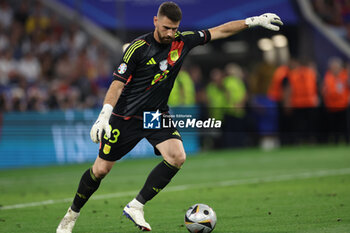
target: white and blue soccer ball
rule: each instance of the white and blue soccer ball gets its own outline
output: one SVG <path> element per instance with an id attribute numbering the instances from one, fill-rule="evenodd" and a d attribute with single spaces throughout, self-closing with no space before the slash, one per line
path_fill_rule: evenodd
<path id="1" fill-rule="evenodd" d="M 186 211 L 185 218 L 185 225 L 189 232 L 194 233 L 209 233 L 213 231 L 215 227 L 217 220 L 216 214 L 212 208 L 205 204 L 196 204 L 192 206 Z"/>

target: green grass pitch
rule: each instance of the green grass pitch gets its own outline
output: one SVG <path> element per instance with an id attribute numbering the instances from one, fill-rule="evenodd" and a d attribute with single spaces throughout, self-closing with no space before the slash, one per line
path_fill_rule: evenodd
<path id="1" fill-rule="evenodd" d="M 151 225 L 154 232 L 187 232 L 183 220 L 186 209 L 196 203 L 206 203 L 216 211 L 218 219 L 214 232 L 257 233 L 289 233 L 296 232 L 319 233 L 350 233 L 350 147 L 340 146 L 305 147 L 285 148 L 267 152 L 256 149 L 250 149 L 208 152 L 189 157 L 182 169 L 167 188 L 145 206 L 145 218 Z M 0 233 L 53 233 L 70 204 L 76 190 L 80 177 L 90 164 L 19 169 L 0 171 Z M 153 159 L 125 160 L 117 163 L 111 172 L 103 181 L 100 188 L 82 210 L 73 233 L 115 233 L 138 232 L 137 228 L 121 214 L 124 205 L 133 198 L 142 186 L 149 171 L 159 162 L 160 158 Z"/>

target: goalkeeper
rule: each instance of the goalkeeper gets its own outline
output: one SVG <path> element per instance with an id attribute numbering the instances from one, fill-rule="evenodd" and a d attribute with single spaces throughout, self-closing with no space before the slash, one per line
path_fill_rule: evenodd
<path id="1" fill-rule="evenodd" d="M 106 94 L 102 110 L 91 130 L 90 135 L 93 142 L 100 143 L 99 155 L 92 166 L 82 176 L 72 204 L 58 226 L 56 233 L 71 233 L 82 208 L 91 196 L 98 188 L 102 180 L 109 172 L 115 163 L 132 149 L 142 138 L 146 138 L 153 146 L 156 154 L 161 155 L 163 159 L 150 173 L 138 195 L 126 205 L 123 211 L 125 216 L 135 223 L 138 228 L 145 231 L 151 231 L 151 225 L 145 221 L 143 209 L 145 204 L 160 192 L 171 180 L 177 173 L 185 161 L 186 157 L 181 138 L 176 128 L 143 129 L 143 111 L 154 111 L 153 118 L 155 119 L 168 112 L 167 101 L 177 75 L 186 56 L 190 50 L 196 46 L 205 44 L 210 41 L 229 37 L 249 27 L 261 26 L 271 30 L 278 31 L 282 22 L 277 15 L 269 13 L 243 20 L 232 21 L 206 30 L 192 31 L 180 33 L 178 30 L 182 16 L 181 9 L 174 2 L 165 2 L 160 5 L 157 14 L 153 20 L 155 28 L 153 32 L 141 36 L 133 41 L 125 51 L 114 73 L 114 79 Z"/>

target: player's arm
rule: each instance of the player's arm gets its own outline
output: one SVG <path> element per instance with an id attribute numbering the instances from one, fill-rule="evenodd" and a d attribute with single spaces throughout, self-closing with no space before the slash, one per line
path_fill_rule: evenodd
<path id="1" fill-rule="evenodd" d="M 112 113 L 113 109 L 117 102 L 121 94 L 125 84 L 123 82 L 116 80 L 114 80 L 111 84 L 106 94 L 103 107 L 100 113 L 98 118 L 92 127 L 90 133 L 91 140 L 96 143 L 97 143 L 101 140 L 103 131 L 105 132 L 107 137 L 110 138 L 111 134 L 111 129 L 109 125 L 109 120 Z"/>
<path id="2" fill-rule="evenodd" d="M 111 84 L 106 94 L 104 101 L 104 105 L 108 104 L 112 106 L 114 108 L 120 96 L 125 85 L 126 84 L 122 82 L 117 80 L 114 80 Z"/>
<path id="3" fill-rule="evenodd" d="M 91 140 L 97 144 L 102 138 L 104 132 L 109 139 L 111 135 L 111 128 L 109 125 L 109 120 L 115 105 L 116 105 L 125 85 L 131 80 L 132 74 L 135 68 L 139 58 L 141 57 L 141 53 L 140 48 L 146 44 L 146 42 L 142 40 L 136 40 L 132 43 L 131 43 L 125 51 L 119 64 L 118 68 L 114 71 L 113 76 L 114 80 L 111 84 L 106 94 L 103 107 L 99 116 L 95 123 L 92 127 L 90 133 Z"/>
<path id="4" fill-rule="evenodd" d="M 260 26 L 266 28 L 270 30 L 278 31 L 280 27 L 276 25 L 283 25 L 283 24 L 280 18 L 276 14 L 268 13 L 267 13 L 260 16 L 251 17 L 244 20 L 241 20 L 231 21 L 227 23 L 209 29 L 209 31 L 211 35 L 211 40 L 214 40 L 226 38 L 231 36 L 247 28 L 258 26 Z"/>

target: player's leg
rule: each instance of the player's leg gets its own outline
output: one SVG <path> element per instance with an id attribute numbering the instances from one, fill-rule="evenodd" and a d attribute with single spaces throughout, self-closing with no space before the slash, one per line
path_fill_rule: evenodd
<path id="1" fill-rule="evenodd" d="M 156 147 L 162 155 L 164 160 L 157 165 L 151 172 L 148 177 L 144 186 L 136 198 L 140 202 L 143 204 L 150 200 L 162 190 L 171 180 L 177 173 L 185 161 L 186 157 L 185 151 L 181 140 L 172 138 L 158 144 Z"/>
<path id="2" fill-rule="evenodd" d="M 112 168 L 115 162 L 113 161 L 108 161 L 101 158 L 97 157 L 92 167 L 88 169 L 84 172 L 82 176 L 75 196 L 72 204 L 69 208 L 66 214 L 60 223 L 56 231 L 58 233 L 71 233 L 76 221 L 79 216 L 80 210 L 85 204 L 94 192 L 98 189 L 102 179 L 107 175 Z"/>
<path id="3" fill-rule="evenodd" d="M 57 233 L 71 233 L 75 222 L 79 214 L 80 209 L 82 208 L 89 198 L 98 188 L 103 177 L 107 175 L 117 160 L 121 159 L 126 154 L 142 139 L 142 132 L 139 131 L 142 129 L 142 122 L 138 120 L 124 120 L 113 115 L 110 117 L 110 124 L 112 128 L 110 139 L 106 136 L 102 137 L 99 153 L 99 157 L 95 161 L 94 165 L 84 173 L 81 179 L 76 196 L 75 197 L 72 205 L 69 209 L 64 219 L 66 219 L 65 223 L 61 223 L 57 229 Z"/>
<path id="4" fill-rule="evenodd" d="M 115 163 L 115 161 L 108 161 L 103 159 L 99 157 L 97 157 L 92 167 L 85 171 L 85 172 L 81 178 L 78 189 L 72 204 L 71 209 L 76 212 L 80 212 L 80 210 L 85 204 L 93 193 L 98 189 L 102 179 L 107 175 L 112 168 Z"/>
<path id="5" fill-rule="evenodd" d="M 93 193 L 98 189 L 101 182 L 102 178 L 106 176 L 113 166 L 116 160 L 120 159 L 126 152 L 124 153 L 125 148 L 127 149 L 124 142 L 125 140 L 120 135 L 124 135 L 125 130 L 122 126 L 127 125 L 116 118 L 112 116 L 110 119 L 110 125 L 112 126 L 112 130 L 111 137 L 107 138 L 106 136 L 102 137 L 99 151 L 99 155 L 95 161 L 92 167 L 85 171 L 81 178 L 76 195 L 75 195 L 72 206 L 68 209 L 67 213 L 62 220 L 57 229 L 57 233 L 71 233 L 80 211 L 80 210 L 85 204 Z"/>
<path id="6" fill-rule="evenodd" d="M 156 145 L 156 147 L 164 158 L 164 160 L 157 165 L 151 172 L 148 177 L 143 187 L 137 197 L 130 202 L 124 209 L 124 214 L 128 217 L 133 221 L 143 230 L 151 230 L 150 226 L 144 219 L 143 208 L 145 203 L 150 200 L 166 187 L 166 186 L 177 173 L 185 161 L 186 155 L 182 143 L 182 141 L 176 138 L 171 138 Z"/>

